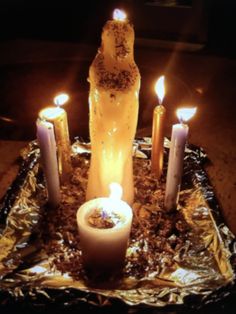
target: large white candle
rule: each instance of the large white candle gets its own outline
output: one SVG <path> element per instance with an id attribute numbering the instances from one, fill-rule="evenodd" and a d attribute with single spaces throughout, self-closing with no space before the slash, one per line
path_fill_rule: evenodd
<path id="1" fill-rule="evenodd" d="M 131 207 L 125 202 L 111 195 L 109 198 L 99 198 L 91 200 L 85 203 L 78 209 L 77 216 L 77 221 L 79 230 L 83 261 L 85 268 L 94 272 L 108 272 L 112 271 L 114 273 L 120 270 L 124 264 L 125 257 L 131 226 L 133 216 Z M 89 217 L 98 209 L 103 211 L 104 215 L 116 214 L 120 219 L 113 227 L 105 229 L 106 228 L 98 228 L 89 224 Z"/>
<path id="2" fill-rule="evenodd" d="M 41 159 L 44 171 L 45 176 L 48 195 L 48 201 L 51 205 L 55 207 L 59 205 L 60 199 L 60 191 L 59 178 L 57 158 L 57 152 L 55 139 L 54 132 L 54 128 L 52 123 L 44 121 L 38 119 L 36 124 L 37 128 L 37 137 L 40 149 Z"/>
<path id="3" fill-rule="evenodd" d="M 165 197 L 165 208 L 168 210 L 174 209 L 177 205 L 179 192 L 181 183 L 184 156 L 185 146 L 188 134 L 189 129 L 188 125 L 182 122 L 188 120 L 196 113 L 196 108 L 184 108 L 177 111 L 177 115 L 180 121 L 180 123 L 172 126 L 172 131 L 170 149 L 169 154 L 167 175 Z"/>
<path id="4" fill-rule="evenodd" d="M 94 60 L 90 67 L 89 74 L 90 90 L 89 94 L 90 116 L 91 159 L 86 197 L 87 200 L 98 197 L 107 197 L 109 193 L 108 185 L 112 182 L 117 182 L 123 187 L 124 195 L 123 199 L 132 205 L 134 197 L 133 172 L 132 147 L 137 125 L 139 102 L 140 74 L 134 60 L 133 50 L 134 40 L 134 32 L 133 27 L 128 20 L 123 12 L 119 10 L 115 10 L 113 20 L 109 20 L 103 28 L 102 37 L 102 44 Z"/>

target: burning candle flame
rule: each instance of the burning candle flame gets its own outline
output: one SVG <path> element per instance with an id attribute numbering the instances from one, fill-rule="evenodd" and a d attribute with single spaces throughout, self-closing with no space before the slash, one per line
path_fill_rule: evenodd
<path id="1" fill-rule="evenodd" d="M 156 93 L 160 104 L 162 104 L 163 99 L 165 95 L 165 87 L 164 82 L 165 78 L 166 77 L 162 76 L 156 81 L 155 87 L 155 91 Z"/>
<path id="2" fill-rule="evenodd" d="M 114 208 L 114 203 L 121 200 L 122 194 L 123 193 L 121 185 L 115 182 L 111 182 L 113 183 L 109 184 L 110 194 L 108 198 L 104 201 L 102 211 L 102 218 L 104 219 L 112 213 L 112 209 Z"/>
<path id="3" fill-rule="evenodd" d="M 65 104 L 69 99 L 69 95 L 65 93 L 61 93 L 54 97 L 54 104 L 57 106 L 61 106 Z"/>
<path id="4" fill-rule="evenodd" d="M 122 192 L 123 193 L 121 185 L 115 182 L 114 182 L 109 185 L 110 193 L 109 198 L 115 200 L 120 200 L 122 196 Z"/>
<path id="5" fill-rule="evenodd" d="M 196 107 L 192 108 L 182 108 L 177 110 L 177 116 L 180 122 L 185 122 L 192 118 L 195 114 L 197 109 Z"/>
<path id="6" fill-rule="evenodd" d="M 125 21 L 125 20 L 127 16 L 125 12 L 119 9 L 115 9 L 113 13 L 113 19 L 117 21 Z"/>
<path id="7" fill-rule="evenodd" d="M 47 107 L 49 108 L 45 108 L 39 112 L 39 115 L 40 119 L 45 120 L 49 120 L 53 119 L 52 120 L 60 116 L 62 111 L 63 111 L 63 109 L 59 107 Z"/>

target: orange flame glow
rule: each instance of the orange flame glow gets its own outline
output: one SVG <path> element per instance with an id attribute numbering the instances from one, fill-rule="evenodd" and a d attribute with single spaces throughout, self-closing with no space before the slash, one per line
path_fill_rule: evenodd
<path id="1" fill-rule="evenodd" d="M 120 200 L 122 196 L 123 193 L 121 185 L 115 182 L 113 182 L 109 185 L 110 191 L 110 193 L 109 198 L 115 200 Z"/>
<path id="2" fill-rule="evenodd" d="M 185 122 L 192 118 L 195 114 L 197 110 L 197 108 L 195 107 L 193 108 L 185 108 L 177 109 L 177 116 L 180 122 Z"/>
<path id="3" fill-rule="evenodd" d="M 164 82 L 165 78 L 166 77 L 162 76 L 156 81 L 155 87 L 155 91 L 159 100 L 160 105 L 161 104 L 164 98 L 165 94 L 165 87 Z"/>
<path id="4" fill-rule="evenodd" d="M 125 12 L 119 9 L 115 9 L 113 12 L 113 19 L 117 21 L 125 21 L 125 20 L 127 16 Z"/>
<path id="5" fill-rule="evenodd" d="M 53 120 L 59 117 L 60 117 L 60 116 L 64 110 L 62 108 L 58 107 L 49 107 L 42 109 L 39 113 L 39 118 L 43 120 Z"/>
<path id="6" fill-rule="evenodd" d="M 69 95 L 65 93 L 60 93 L 62 94 L 57 94 L 59 95 L 55 96 L 54 100 L 54 104 L 57 106 L 61 106 L 65 104 L 69 99 Z"/>

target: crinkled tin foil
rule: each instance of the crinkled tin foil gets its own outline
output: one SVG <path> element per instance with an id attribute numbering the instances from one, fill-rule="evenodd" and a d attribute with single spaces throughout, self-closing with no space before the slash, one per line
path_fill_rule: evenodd
<path id="1" fill-rule="evenodd" d="M 1 206 L 0 219 L 0 304 L 21 300 L 32 305 L 46 304 L 54 302 L 68 306 L 72 304 L 98 306 L 124 304 L 128 306 L 143 306 L 165 308 L 171 305 L 197 307 L 207 303 L 222 299 L 232 290 L 235 283 L 235 240 L 233 235 L 224 223 L 221 215 L 219 206 L 203 166 L 207 159 L 206 154 L 199 148 L 188 144 L 185 154 L 183 182 L 180 194 L 178 210 L 184 218 L 193 236 L 186 240 L 179 250 L 174 254 L 174 263 L 170 268 L 164 267 L 160 270 L 153 271 L 140 278 L 129 276 L 120 279 L 119 284 L 104 288 L 101 284 L 88 285 L 86 280 L 73 278 L 70 274 L 61 272 L 52 265 L 52 259 L 41 245 L 41 241 L 38 239 L 41 222 L 41 218 L 45 212 L 45 203 L 46 197 L 43 178 L 39 168 L 39 150 L 36 143 L 32 143 L 24 154 L 22 164 L 18 176 L 6 195 Z M 151 142 L 149 137 L 134 141 L 134 158 L 150 159 Z M 90 154 L 90 145 L 78 139 L 72 146 L 73 156 L 79 154 Z M 136 204 L 136 210 L 142 210 L 142 215 L 153 210 L 153 205 L 148 206 Z M 166 172 L 169 141 L 165 140 L 165 164 L 164 173 Z M 134 250 L 135 246 L 131 244 L 127 252 Z M 165 265 L 165 256 L 163 256 L 163 265 Z M 143 247 L 145 251 L 145 241 Z"/>
<path id="2" fill-rule="evenodd" d="M 38 147 L 35 143 L 31 143 L 28 148 L 22 152 L 23 161 L 20 167 L 19 172 L 15 180 L 8 190 L 0 207 L 0 279 L 17 268 L 22 263 L 24 256 L 28 255 L 34 251 L 33 247 L 29 245 L 29 241 L 32 236 L 34 231 L 38 226 L 40 219 L 40 213 L 45 202 L 45 188 L 41 183 L 40 176 L 38 176 L 39 168 L 38 159 L 39 161 L 39 151 Z"/>

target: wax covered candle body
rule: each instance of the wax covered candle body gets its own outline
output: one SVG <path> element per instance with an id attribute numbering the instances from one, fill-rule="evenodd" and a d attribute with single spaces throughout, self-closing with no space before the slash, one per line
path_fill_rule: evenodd
<path id="1" fill-rule="evenodd" d="M 180 123 L 172 126 L 172 131 L 170 148 L 169 155 L 167 175 L 166 185 L 165 200 L 165 209 L 170 210 L 176 208 L 178 200 L 178 196 L 180 188 L 182 177 L 182 173 L 183 167 L 185 146 L 188 134 L 189 129 L 188 125 L 184 123 L 194 116 L 196 112 L 196 108 L 182 108 L 177 110 L 177 115 L 179 119 Z"/>
<path id="2" fill-rule="evenodd" d="M 188 132 L 188 125 L 181 123 L 180 124 L 176 124 L 172 126 L 171 144 L 169 154 L 168 166 L 166 186 L 165 201 L 165 209 L 170 210 L 176 208 L 178 200 L 178 193 L 179 193 L 182 176 L 183 163 L 185 146 L 187 138 Z"/>
<path id="3" fill-rule="evenodd" d="M 48 195 L 48 201 L 51 205 L 55 207 L 59 205 L 60 199 L 60 189 L 58 169 L 57 156 L 56 145 L 54 133 L 54 128 L 52 123 L 44 121 L 38 119 L 36 124 L 37 126 L 37 138 L 39 143 L 40 149 L 41 159 L 44 171 L 45 176 Z"/>
<path id="4" fill-rule="evenodd" d="M 155 107 L 153 114 L 152 136 L 152 150 L 151 159 L 152 171 L 156 176 L 158 179 L 161 177 L 163 166 L 164 135 L 164 124 L 165 110 L 164 106 L 160 105 L 159 105 Z"/>
<path id="5" fill-rule="evenodd" d="M 83 204 L 79 209 L 77 213 L 77 221 L 79 230 L 83 261 L 85 268 L 95 272 L 115 272 L 120 270 L 124 264 L 126 252 L 132 221 L 132 210 L 127 203 L 121 200 L 112 200 L 108 198 L 96 198 L 98 199 L 91 200 Z M 121 219 L 112 228 L 97 228 L 89 223 L 89 217 L 96 209 L 100 209 L 104 210 L 104 215 L 111 213 L 116 214 Z"/>
<path id="6" fill-rule="evenodd" d="M 108 196 L 109 192 L 108 186 L 112 182 L 118 182 L 124 189 L 123 199 L 132 205 L 134 195 L 133 178 L 132 147 L 137 125 L 139 102 L 140 75 L 137 67 L 134 61 L 133 55 L 134 33 L 133 28 L 128 21 L 113 20 L 107 22 L 103 30 L 102 37 L 102 45 L 97 54 L 90 68 L 89 73 L 90 91 L 89 95 L 90 113 L 90 133 L 92 153 L 87 190 L 87 200 L 97 197 Z"/>
<path id="7" fill-rule="evenodd" d="M 159 105 L 155 107 L 153 112 L 152 135 L 152 144 L 151 163 L 151 167 L 152 171 L 159 180 L 162 174 L 163 164 L 164 142 L 164 130 L 165 114 L 166 110 L 164 106 L 162 105 L 163 99 L 165 95 L 164 76 L 161 76 L 157 81 L 155 85 L 155 90 L 159 101 Z"/>
<path id="8" fill-rule="evenodd" d="M 70 156 L 71 152 L 69 134 L 68 128 L 67 115 L 64 109 L 59 107 L 49 107 L 40 111 L 39 116 L 41 120 L 49 121 L 53 124 L 54 128 L 57 147 L 58 165 L 58 169 L 61 183 L 67 181 L 71 174 L 71 161 Z"/>

